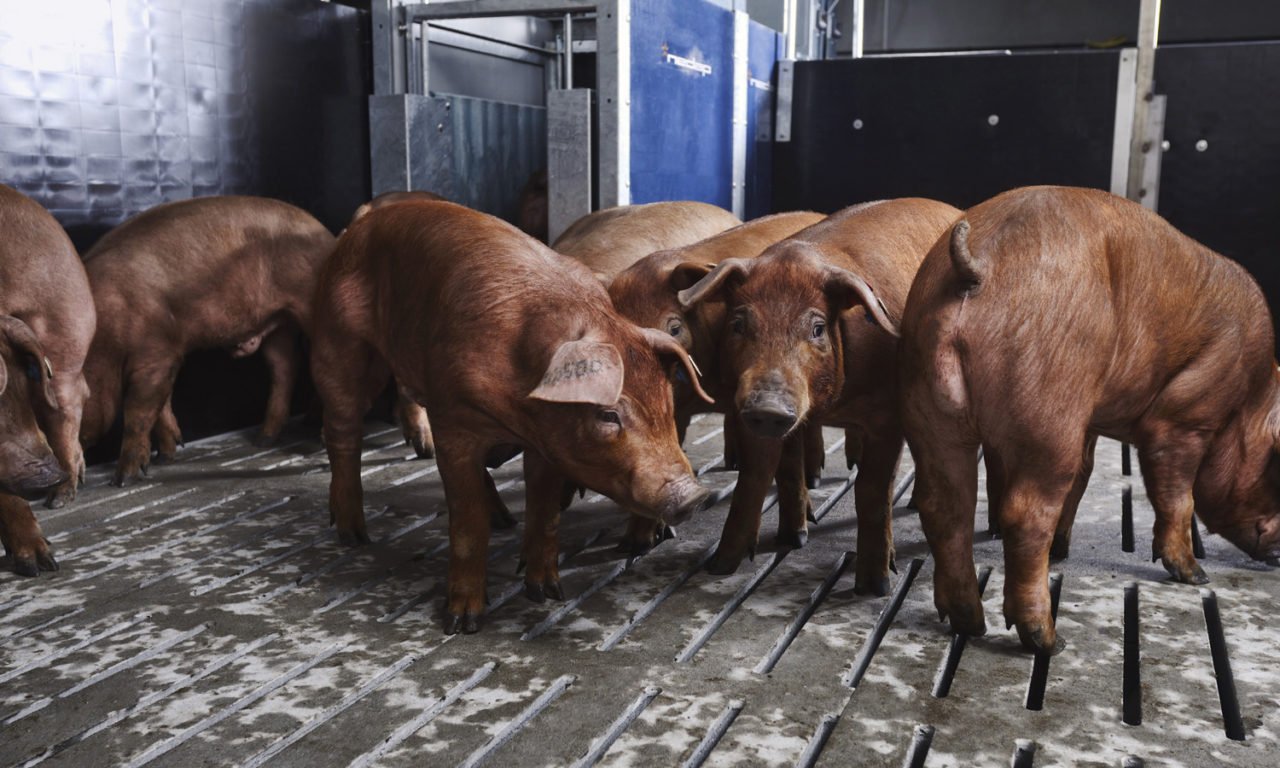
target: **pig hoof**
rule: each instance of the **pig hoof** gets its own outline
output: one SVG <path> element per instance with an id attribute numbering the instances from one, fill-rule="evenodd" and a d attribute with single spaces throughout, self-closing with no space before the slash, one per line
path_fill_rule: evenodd
<path id="1" fill-rule="evenodd" d="M 534 603 L 544 603 L 548 598 L 558 601 L 564 601 L 564 593 L 560 583 L 557 579 L 548 579 L 541 584 L 525 581 L 525 596 Z"/>
<path id="2" fill-rule="evenodd" d="M 776 547 L 796 549 L 801 548 L 807 543 L 809 536 L 807 530 L 801 530 L 799 531 L 779 531 L 776 538 Z"/>
<path id="3" fill-rule="evenodd" d="M 253 440 L 253 444 L 259 448 L 269 448 L 277 444 L 279 440 L 279 434 L 269 434 L 265 433 L 259 433 Z"/>
<path id="4" fill-rule="evenodd" d="M 14 557 L 12 563 L 12 569 L 15 574 L 25 577 L 34 577 L 38 576 L 40 570 L 34 557 Z"/>
<path id="5" fill-rule="evenodd" d="M 60 567 L 52 553 L 46 550 L 42 552 L 37 552 L 36 557 L 36 561 L 38 568 L 42 571 L 53 572 L 58 571 Z"/>
<path id="6" fill-rule="evenodd" d="M 365 530 L 351 530 L 339 529 L 337 532 L 338 539 L 341 544 L 345 546 L 354 547 L 368 544 L 372 541 Z"/>
<path id="7" fill-rule="evenodd" d="M 45 502 L 45 506 L 50 509 L 57 509 L 62 507 L 74 500 L 77 491 L 75 482 L 67 482 L 56 487 L 50 494 Z"/>
<path id="8" fill-rule="evenodd" d="M 535 603 L 544 603 L 547 599 L 542 585 L 526 581 L 524 591 L 525 597 Z"/>
<path id="9" fill-rule="evenodd" d="M 490 524 L 492 529 L 499 530 L 506 530 L 515 527 L 517 522 L 510 512 L 504 506 L 500 504 L 492 509 Z"/>
<path id="10" fill-rule="evenodd" d="M 1056 561 L 1064 560 L 1069 557 L 1070 543 L 1069 538 L 1055 534 L 1050 549 L 1050 559 Z"/>
<path id="11" fill-rule="evenodd" d="M 673 525 L 659 524 L 659 529 L 657 538 L 659 543 L 676 538 L 677 534 L 676 528 Z"/>
<path id="12" fill-rule="evenodd" d="M 478 617 L 469 613 L 460 615 L 448 614 L 445 616 L 443 628 L 446 635 L 456 635 L 460 631 L 465 634 L 474 634 L 479 630 Z"/>
<path id="13" fill-rule="evenodd" d="M 811 504 L 810 505 L 806 512 L 806 519 L 809 523 L 816 524 L 818 521 Z"/>
<path id="14" fill-rule="evenodd" d="M 734 554 L 718 548 L 716 552 L 708 562 L 706 566 L 707 572 L 713 575 L 732 575 L 737 569 L 743 557 L 738 554 Z"/>
<path id="15" fill-rule="evenodd" d="M 855 580 L 854 593 L 860 595 L 864 595 L 869 594 L 878 597 L 882 597 L 889 594 L 890 590 L 890 581 L 888 577 L 884 575 L 877 576 L 858 576 Z M 940 620 L 942 620 L 942 613 L 940 610 Z"/>
<path id="16" fill-rule="evenodd" d="M 1166 559 L 1162 559 L 1162 564 L 1174 580 L 1188 585 L 1202 585 L 1210 582 L 1209 577 L 1199 564 L 1193 562 L 1190 567 L 1181 566 Z"/>
<path id="17" fill-rule="evenodd" d="M 1050 655 L 1055 655 L 1063 650 L 1066 646 L 1065 641 L 1057 635 L 1053 628 L 1038 624 L 1030 625 L 1022 623 L 1017 623 L 1017 631 L 1020 641 L 1024 648 L 1038 654 L 1042 653 Z"/>
<path id="18" fill-rule="evenodd" d="M 985 618 L 981 603 L 975 601 L 973 605 L 963 604 L 949 604 L 942 602 L 935 602 L 941 620 L 945 618 L 949 620 L 954 633 L 970 636 L 981 636 L 986 634 Z"/>

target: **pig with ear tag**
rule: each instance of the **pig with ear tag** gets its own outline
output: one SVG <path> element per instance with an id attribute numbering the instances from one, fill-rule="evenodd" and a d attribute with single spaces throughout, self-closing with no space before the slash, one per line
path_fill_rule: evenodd
<path id="1" fill-rule="evenodd" d="M 896 325 L 917 267 L 930 246 L 960 213 L 944 203 L 921 199 L 899 199 L 852 206 L 776 244 L 754 259 L 728 259 L 678 296 L 687 312 L 707 302 L 723 303 L 725 321 L 719 366 L 721 379 L 732 387 L 730 415 L 739 425 L 739 478 L 718 548 L 707 566 L 712 573 L 733 573 L 744 556 L 754 556 L 763 503 L 771 481 L 777 480 L 779 511 L 777 544 L 796 548 L 806 542 L 810 502 L 804 476 L 804 427 L 828 425 L 858 432 L 863 448 L 854 489 L 859 528 L 855 590 L 885 595 L 893 562 L 891 493 L 903 441 L 898 405 Z"/>
<path id="2" fill-rule="evenodd" d="M 60 409 L 53 383 L 53 368 L 35 334 L 26 323 L 10 315 L 0 315 L 0 538 L 14 571 L 23 576 L 35 576 L 41 571 L 56 570 L 58 566 L 27 501 L 45 497 L 50 490 L 68 479 L 39 426 L 37 414 L 59 413 Z"/>
<path id="3" fill-rule="evenodd" d="M 705 507 L 712 495 L 698 484 L 676 438 L 671 380 L 678 369 L 696 383 L 696 373 L 685 350 L 668 335 L 635 326 L 619 316 L 591 271 L 494 217 L 447 202 L 415 202 L 390 206 L 362 217 L 345 232 L 320 275 L 311 370 L 324 405 L 324 430 L 331 467 L 330 512 L 340 538 L 350 543 L 367 542 L 359 467 L 363 416 L 389 374 L 420 395 L 432 417 L 439 467 L 450 515 L 450 553 L 444 627 L 447 633 L 476 631 L 486 603 L 486 559 L 492 511 L 501 501 L 485 468 L 488 460 L 515 447 L 524 451 L 526 505 L 523 549 L 526 595 L 535 600 L 562 596 L 557 565 L 557 535 L 562 491 L 569 482 L 599 491 L 631 512 L 674 523 Z"/>

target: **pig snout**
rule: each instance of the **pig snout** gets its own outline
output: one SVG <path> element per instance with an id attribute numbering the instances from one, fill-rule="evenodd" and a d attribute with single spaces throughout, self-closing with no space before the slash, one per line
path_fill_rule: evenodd
<path id="1" fill-rule="evenodd" d="M 782 376 L 776 371 L 757 380 L 750 386 L 740 408 L 740 415 L 746 426 L 754 432 L 764 437 L 773 438 L 780 438 L 787 434 L 796 424 L 798 420 L 796 400 L 787 390 Z"/>
<path id="2" fill-rule="evenodd" d="M 15 472 L 9 475 L 5 484 L 5 490 L 26 500 L 33 501 L 44 497 L 49 489 L 66 481 L 69 476 L 63 471 L 54 457 L 51 455 L 46 458 L 26 462 Z"/>
<path id="3" fill-rule="evenodd" d="M 701 485 L 691 477 L 685 477 L 668 485 L 668 496 L 670 500 L 668 510 L 664 511 L 663 518 L 668 524 L 677 525 L 687 520 L 694 514 L 705 510 L 713 504 L 713 493 Z"/>

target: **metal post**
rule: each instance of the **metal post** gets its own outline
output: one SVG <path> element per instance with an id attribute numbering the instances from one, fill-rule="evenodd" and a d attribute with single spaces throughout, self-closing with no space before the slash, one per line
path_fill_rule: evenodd
<path id="1" fill-rule="evenodd" d="M 564 79 L 563 88 L 570 89 L 574 88 L 573 79 L 573 56 L 572 45 L 573 41 L 572 26 L 572 13 L 565 12 L 563 19 L 564 61 Z"/>
<path id="2" fill-rule="evenodd" d="M 749 63 L 748 59 L 749 27 L 750 19 L 746 12 L 736 10 L 733 14 L 733 38 L 731 124 L 732 133 L 731 200 L 731 209 L 734 215 L 740 219 L 745 218 L 747 143 Z"/>
<path id="3" fill-rule="evenodd" d="M 862 58 L 864 50 L 864 22 L 865 0 L 852 0 L 851 56 L 855 59 Z"/>
<path id="4" fill-rule="evenodd" d="M 798 0 L 784 0 L 783 17 L 783 34 L 785 42 L 785 59 L 794 60 L 796 48 L 798 4 Z"/>
<path id="5" fill-rule="evenodd" d="M 1141 0 L 1139 22 L 1135 96 L 1133 108 L 1133 132 L 1130 145 L 1126 195 L 1131 200 L 1140 201 L 1143 195 L 1144 167 L 1151 140 L 1148 133 L 1148 114 L 1153 96 L 1154 69 L 1160 13 L 1161 0 Z"/>
<path id="6" fill-rule="evenodd" d="M 397 0 L 372 0 L 371 5 L 374 77 L 374 94 L 379 95 L 389 95 L 405 92 L 404 39 L 399 30 L 398 5 Z"/>
<path id="7" fill-rule="evenodd" d="M 597 76 L 599 87 L 599 135 L 602 139 L 599 146 L 599 207 L 604 208 L 630 204 L 630 158 L 631 0 L 599 0 L 597 16 Z"/>

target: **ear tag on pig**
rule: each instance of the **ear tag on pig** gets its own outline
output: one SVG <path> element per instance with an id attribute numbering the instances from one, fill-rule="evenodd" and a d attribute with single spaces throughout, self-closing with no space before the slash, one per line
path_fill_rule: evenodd
<path id="1" fill-rule="evenodd" d="M 582 340 L 564 342 L 556 351 L 538 387 L 529 394 L 531 398 L 554 402 L 611 405 L 617 402 L 623 387 L 623 362 L 618 349 L 611 344 Z"/>

